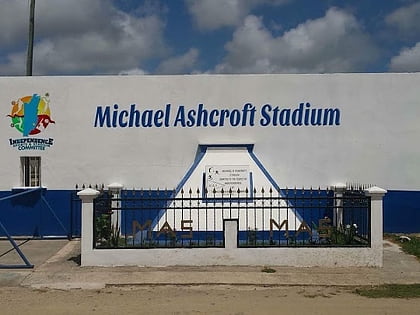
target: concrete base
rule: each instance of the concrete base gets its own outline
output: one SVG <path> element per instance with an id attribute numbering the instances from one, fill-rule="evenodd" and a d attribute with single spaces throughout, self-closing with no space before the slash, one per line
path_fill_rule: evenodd
<path id="1" fill-rule="evenodd" d="M 307 267 L 319 266 L 328 267 L 348 267 L 353 266 L 376 267 L 382 267 L 383 261 L 382 246 L 378 248 L 266 248 L 200 248 L 188 249 L 184 248 L 180 249 L 99 249 L 83 252 L 82 251 L 81 266 L 142 266 L 153 267 L 176 266 L 214 266 L 218 265 L 233 266 L 258 266 L 267 265 L 284 266 Z"/>
<path id="2" fill-rule="evenodd" d="M 396 244 L 384 241 L 384 268 L 357 267 L 335 268 L 315 267 L 309 268 L 283 267 L 271 265 L 264 265 L 275 269 L 276 273 L 269 273 L 261 272 L 264 266 L 221 266 L 199 267 L 184 266 L 155 268 L 137 267 L 80 267 L 75 259 L 80 253 L 80 242 L 76 240 L 70 242 L 52 257 L 33 270 L 25 272 L 25 276 L 15 280 L 13 284 L 38 289 L 45 288 L 65 290 L 78 288 L 85 289 L 101 289 L 109 286 L 188 285 L 230 285 L 259 287 L 308 286 L 352 286 L 379 285 L 384 283 L 407 284 L 420 283 L 420 264 L 416 257 L 403 253 Z M 12 285 L 9 280 L 0 277 L 0 286 Z M 10 274 L 10 270 L 6 272 Z"/>

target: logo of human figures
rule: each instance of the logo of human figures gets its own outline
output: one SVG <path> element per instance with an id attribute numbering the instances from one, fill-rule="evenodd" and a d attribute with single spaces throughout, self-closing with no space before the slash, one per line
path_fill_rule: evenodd
<path id="1" fill-rule="evenodd" d="M 11 117 L 11 126 L 17 129 L 25 137 L 38 134 L 45 130 L 50 123 L 56 123 L 51 118 L 51 113 L 49 105 L 50 103 L 49 95 L 47 92 L 44 97 L 34 93 L 32 96 L 25 96 L 11 102 L 12 106 L 11 113 L 7 116 Z"/>

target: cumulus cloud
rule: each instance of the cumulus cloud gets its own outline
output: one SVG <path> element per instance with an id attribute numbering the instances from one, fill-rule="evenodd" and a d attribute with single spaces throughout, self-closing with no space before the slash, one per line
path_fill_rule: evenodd
<path id="1" fill-rule="evenodd" d="M 169 58 L 163 61 L 158 67 L 156 73 L 161 74 L 178 74 L 189 73 L 193 72 L 195 65 L 196 65 L 199 54 L 198 50 L 192 47 L 188 52 L 182 55 Z"/>
<path id="2" fill-rule="evenodd" d="M 420 71 L 420 41 L 414 47 L 408 48 L 403 48 L 398 56 L 393 57 L 390 62 L 390 66 L 389 67 L 391 71 L 398 72 L 411 72 Z"/>
<path id="3" fill-rule="evenodd" d="M 250 12 L 254 8 L 259 5 L 265 4 L 274 5 L 280 5 L 289 1 L 290 0 L 186 0 L 186 3 L 194 21 L 198 28 L 202 30 L 215 30 L 222 27 L 238 25 Z"/>
<path id="4" fill-rule="evenodd" d="M 164 21 L 158 14 L 138 16 L 125 13 L 116 9 L 109 0 L 75 0 L 69 1 L 47 0 L 36 1 L 36 21 L 35 25 L 36 39 L 34 47 L 34 74 L 73 74 L 96 73 L 117 73 L 123 69 L 129 69 L 139 67 L 143 61 L 147 58 L 164 56 L 167 52 L 163 37 Z M 21 46 L 20 50 L 9 52 L 0 65 L 0 73 L 13 74 L 23 74 L 24 65 L 21 66 L 20 61 L 26 57 Z M 0 29 L 0 44 L 4 46 L 12 46 L 13 36 L 23 36 L 18 34 L 6 36 L 7 30 Z M 15 0 L 20 5 L 19 10 L 28 15 L 27 0 Z M 17 21 L 13 20 L 10 28 L 18 27 L 15 33 L 20 32 L 19 23 L 23 24 L 22 19 Z M 8 0 L 0 0 L 8 4 L 1 7 L 16 10 L 16 5 L 10 6 Z M 5 14 L 2 8 L 0 15 L 0 22 Z M 27 32 L 27 23 L 24 30 Z"/>
<path id="5" fill-rule="evenodd" d="M 215 68 L 215 72 L 222 73 L 297 73 L 350 72 L 363 70 L 365 65 L 374 60 L 377 54 L 377 49 L 354 16 L 342 10 L 330 8 L 324 17 L 313 20 L 309 20 L 286 32 L 281 36 L 275 38 L 263 24 L 261 19 L 255 16 L 248 16 L 242 25 L 235 30 L 232 41 L 226 44 L 227 55 L 224 61 Z"/>
<path id="6" fill-rule="evenodd" d="M 142 69 L 138 68 L 131 68 L 133 69 L 124 70 L 119 72 L 118 75 L 144 75 L 148 74 L 148 72 Z"/>
<path id="7" fill-rule="evenodd" d="M 418 35 L 420 31 L 420 2 L 415 2 L 413 4 L 399 8 L 387 16 L 385 20 L 387 24 L 396 28 L 403 34 L 409 36 L 414 35 Z"/>

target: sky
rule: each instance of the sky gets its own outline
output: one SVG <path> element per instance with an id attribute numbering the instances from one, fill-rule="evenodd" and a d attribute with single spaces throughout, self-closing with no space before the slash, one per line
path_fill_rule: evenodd
<path id="1" fill-rule="evenodd" d="M 75 75 L 208 74 L 312 73 L 375 72 L 420 72 L 420 0 L 196 0 L 36 0 L 33 75 Z M 0 76 L 25 75 L 29 20 L 29 0 L 0 0 Z"/>

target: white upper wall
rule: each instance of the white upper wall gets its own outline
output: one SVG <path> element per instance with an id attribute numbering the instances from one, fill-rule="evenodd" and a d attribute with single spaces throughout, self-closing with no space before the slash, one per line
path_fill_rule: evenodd
<path id="1" fill-rule="evenodd" d="M 51 189 L 72 189 L 76 183 L 105 183 L 119 182 L 128 188 L 152 187 L 175 188 L 193 163 L 199 144 L 254 144 L 255 154 L 280 187 L 291 186 L 325 186 L 341 182 L 357 182 L 374 184 L 387 189 L 420 190 L 420 122 L 420 73 L 405 74 L 335 74 L 313 75 L 221 75 L 153 76 L 65 77 L 0 77 L 0 102 L 1 106 L 0 133 L 1 166 L 0 173 L 0 191 L 20 185 L 20 156 L 34 155 L 42 157 L 42 184 Z M 52 124 L 39 134 L 27 138 L 54 139 L 54 145 L 44 150 L 19 150 L 9 144 L 9 140 L 26 138 L 10 125 L 11 102 L 24 96 L 49 93 Z M 301 126 L 262 126 L 262 109 L 265 104 L 293 111 L 298 108 L 300 103 L 311 103 L 311 109 L 339 109 L 339 126 L 334 118 L 332 125 L 306 126 L 303 116 Z M 255 109 L 253 126 L 248 109 L 245 126 L 232 127 L 227 120 L 224 126 L 190 127 L 174 126 L 180 106 L 186 110 L 197 109 L 200 103 L 209 112 L 215 109 L 242 112 L 245 103 L 251 103 Z M 112 112 L 116 103 L 120 114 L 123 109 L 129 111 L 120 115 L 122 124 L 129 123 L 128 116 L 132 103 L 139 112 L 146 110 L 166 110 L 166 105 L 171 104 L 166 128 L 164 118 L 157 119 L 159 127 L 94 127 L 97 108 L 101 105 L 103 112 L 109 105 Z"/>

